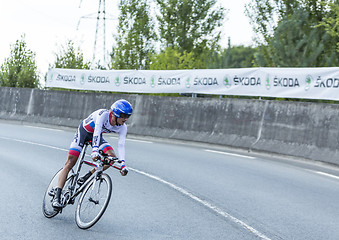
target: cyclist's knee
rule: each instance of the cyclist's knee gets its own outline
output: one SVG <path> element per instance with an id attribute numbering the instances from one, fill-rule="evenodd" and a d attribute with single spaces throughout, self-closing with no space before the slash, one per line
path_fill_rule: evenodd
<path id="1" fill-rule="evenodd" d="M 113 149 L 111 150 L 107 150 L 106 153 L 111 156 L 116 157 L 114 150 Z"/>

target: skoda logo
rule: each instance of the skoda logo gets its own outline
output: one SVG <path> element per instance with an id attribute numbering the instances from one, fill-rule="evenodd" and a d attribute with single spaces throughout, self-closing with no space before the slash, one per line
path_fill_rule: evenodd
<path id="1" fill-rule="evenodd" d="M 189 76 L 186 80 L 186 88 L 190 88 L 191 84 L 190 83 L 190 78 Z"/>
<path id="2" fill-rule="evenodd" d="M 85 82 L 85 74 L 82 74 L 80 80 L 81 85 L 83 85 Z"/>
<path id="3" fill-rule="evenodd" d="M 223 81 L 226 88 L 230 88 L 231 86 L 231 80 L 229 76 L 227 75 L 225 76 Z"/>
<path id="4" fill-rule="evenodd" d="M 308 91 L 310 89 L 311 85 L 313 79 L 311 75 L 308 75 L 305 80 L 305 91 Z"/>
<path id="5" fill-rule="evenodd" d="M 115 79 L 115 84 L 118 88 L 120 85 L 120 76 L 117 76 Z"/>
<path id="6" fill-rule="evenodd" d="M 267 90 L 270 90 L 271 86 L 270 81 L 270 76 L 268 75 L 266 76 L 265 85 Z"/>
<path id="7" fill-rule="evenodd" d="M 152 76 L 151 79 L 151 87 L 154 88 L 155 86 L 155 76 Z"/>

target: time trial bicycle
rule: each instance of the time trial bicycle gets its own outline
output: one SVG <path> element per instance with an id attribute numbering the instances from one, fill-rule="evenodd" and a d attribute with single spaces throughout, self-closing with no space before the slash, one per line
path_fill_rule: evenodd
<path id="1" fill-rule="evenodd" d="M 69 173 L 65 184 L 61 194 L 60 200 L 63 205 L 74 204 L 77 196 L 81 195 L 76 205 L 75 216 L 75 220 L 78 227 L 82 229 L 88 229 L 97 223 L 104 213 L 109 203 L 112 192 L 112 181 L 108 174 L 103 173 L 104 166 L 108 165 L 112 166 L 116 169 L 121 170 L 121 161 L 104 153 L 103 151 L 99 151 L 99 156 L 97 161 L 85 160 L 86 150 L 88 146 L 92 142 L 87 142 L 82 151 L 78 160 L 75 171 L 72 169 Z M 52 207 L 52 202 L 58 182 L 59 176 L 62 169 L 60 169 L 53 177 L 48 186 L 44 195 L 42 208 L 44 216 L 48 218 L 51 218 L 62 212 L 62 208 L 58 209 Z M 94 166 L 96 170 L 81 186 L 78 182 L 79 175 L 83 164 Z"/>

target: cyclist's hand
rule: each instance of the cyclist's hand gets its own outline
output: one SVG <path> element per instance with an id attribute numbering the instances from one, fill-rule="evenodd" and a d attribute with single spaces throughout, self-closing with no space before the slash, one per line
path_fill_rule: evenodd
<path id="1" fill-rule="evenodd" d="M 91 159 L 92 157 L 93 161 L 97 161 L 99 156 L 99 155 L 98 151 L 96 151 L 94 150 L 91 155 Z"/>
<path id="2" fill-rule="evenodd" d="M 127 167 L 124 167 L 124 168 L 120 170 L 120 172 L 122 176 L 126 176 L 128 174 L 128 170 Z"/>

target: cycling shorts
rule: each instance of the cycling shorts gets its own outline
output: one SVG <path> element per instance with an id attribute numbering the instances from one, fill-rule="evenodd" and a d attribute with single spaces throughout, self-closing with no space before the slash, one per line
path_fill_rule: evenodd
<path id="1" fill-rule="evenodd" d="M 84 123 L 81 123 L 76 132 L 74 136 L 74 138 L 70 146 L 69 153 L 71 155 L 75 155 L 73 156 L 79 157 L 80 154 L 86 142 L 92 141 L 93 135 L 93 133 L 88 132 L 84 129 L 83 124 Z M 109 143 L 101 136 L 100 139 L 99 146 L 99 150 L 103 150 L 105 153 L 109 150 L 113 150 L 113 149 Z"/>

